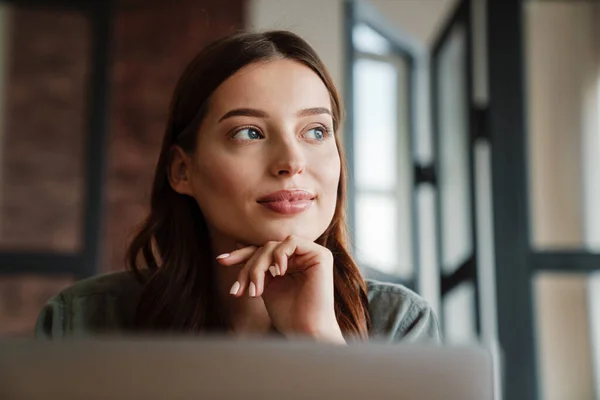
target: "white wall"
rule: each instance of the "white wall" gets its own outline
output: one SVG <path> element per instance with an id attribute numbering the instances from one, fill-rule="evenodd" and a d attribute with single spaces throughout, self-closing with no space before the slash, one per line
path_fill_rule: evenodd
<path id="1" fill-rule="evenodd" d="M 535 321 L 538 328 L 537 341 L 537 352 L 540 400 L 590 399 L 595 399 L 592 365 L 592 354 L 590 344 L 590 331 L 588 326 L 587 277 L 583 275 L 543 274 L 535 279 L 535 287 L 534 297 L 536 309 L 535 316 Z"/>
<path id="2" fill-rule="evenodd" d="M 595 62 L 591 62 L 588 80 L 591 80 L 586 93 L 586 108 L 584 113 L 585 123 L 585 130 L 582 145 L 584 154 L 582 167 L 584 172 L 583 179 L 585 183 L 583 187 L 584 229 L 584 242 L 588 249 L 600 252 L 600 206 L 600 159 L 600 3 L 595 3 L 595 13 L 591 13 L 593 33 L 591 39 L 595 46 Z"/>

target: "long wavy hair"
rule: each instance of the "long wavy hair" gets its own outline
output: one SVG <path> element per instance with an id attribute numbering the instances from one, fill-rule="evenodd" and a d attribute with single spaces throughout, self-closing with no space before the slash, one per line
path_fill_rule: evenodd
<path id="1" fill-rule="evenodd" d="M 151 191 L 150 212 L 130 244 L 126 258 L 127 266 L 144 286 L 136 311 L 135 330 L 212 333 L 226 331 L 230 326 L 230 322 L 221 303 L 208 230 L 205 219 L 194 198 L 175 192 L 170 185 L 168 173 L 172 148 L 177 145 L 190 154 L 194 152 L 200 124 L 206 113 L 211 94 L 227 79 L 242 68 L 256 62 L 277 59 L 291 59 L 308 66 L 319 76 L 328 89 L 331 99 L 334 133 L 338 131 L 342 116 L 342 109 L 339 95 L 327 70 L 313 49 L 303 39 L 292 33 L 284 31 L 272 31 L 261 33 L 243 33 L 218 40 L 202 50 L 190 63 L 182 75 L 174 91 L 167 125 Z M 334 280 L 335 314 L 344 336 L 366 341 L 370 330 L 366 284 L 347 247 L 347 229 L 345 219 L 346 187 L 347 169 L 337 133 L 335 138 L 341 161 L 341 171 L 335 212 L 329 227 L 315 242 L 331 250 L 334 256 Z"/>

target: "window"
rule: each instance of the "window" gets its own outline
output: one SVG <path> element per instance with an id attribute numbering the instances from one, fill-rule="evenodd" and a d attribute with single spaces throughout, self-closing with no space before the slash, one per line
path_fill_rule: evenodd
<path id="1" fill-rule="evenodd" d="M 98 237 L 100 233 L 106 111 L 112 2 L 60 1 L 0 1 L 0 86 L 2 98 L 0 104 L 0 318 L 0 335 L 14 336 L 32 333 L 37 314 L 49 297 L 75 280 L 96 274 L 98 264 Z"/>
<path id="2" fill-rule="evenodd" d="M 361 267 L 371 276 L 414 286 L 415 274 L 415 251 L 414 190 L 412 145 L 412 60 L 408 55 L 399 50 L 392 41 L 365 22 L 354 22 L 351 29 L 352 54 L 351 74 L 352 78 L 352 106 L 349 160 L 353 178 L 350 194 L 352 198 L 352 226 L 355 256 Z"/>

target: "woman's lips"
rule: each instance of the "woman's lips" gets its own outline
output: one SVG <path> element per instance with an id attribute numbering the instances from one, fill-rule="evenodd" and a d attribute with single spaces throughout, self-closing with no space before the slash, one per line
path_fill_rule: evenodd
<path id="1" fill-rule="evenodd" d="M 280 191 L 274 192 L 264 196 L 258 200 L 259 204 L 275 212 L 286 215 L 292 215 L 300 213 L 306 210 L 312 205 L 315 196 L 310 192 L 303 190 L 284 190 Z"/>
<path id="2" fill-rule="evenodd" d="M 289 215 L 298 214 L 304 211 L 309 208 L 312 204 L 313 200 L 295 200 L 291 201 L 285 200 L 276 200 L 278 201 L 259 202 L 259 204 L 275 212 L 282 214 Z"/>

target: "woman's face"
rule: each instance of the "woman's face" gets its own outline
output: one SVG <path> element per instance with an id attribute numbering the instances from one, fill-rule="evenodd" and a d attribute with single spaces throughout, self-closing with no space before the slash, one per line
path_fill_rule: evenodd
<path id="1" fill-rule="evenodd" d="M 248 65 L 226 80 L 212 95 L 207 113 L 200 127 L 195 152 L 188 162 L 189 186 L 188 193 L 195 198 L 206 219 L 212 234 L 249 244 L 261 245 L 270 240 L 280 241 L 292 234 L 315 241 L 329 226 L 335 211 L 340 173 L 340 159 L 334 136 L 331 103 L 327 88 L 316 73 L 302 64 L 291 60 L 279 59 Z"/>

